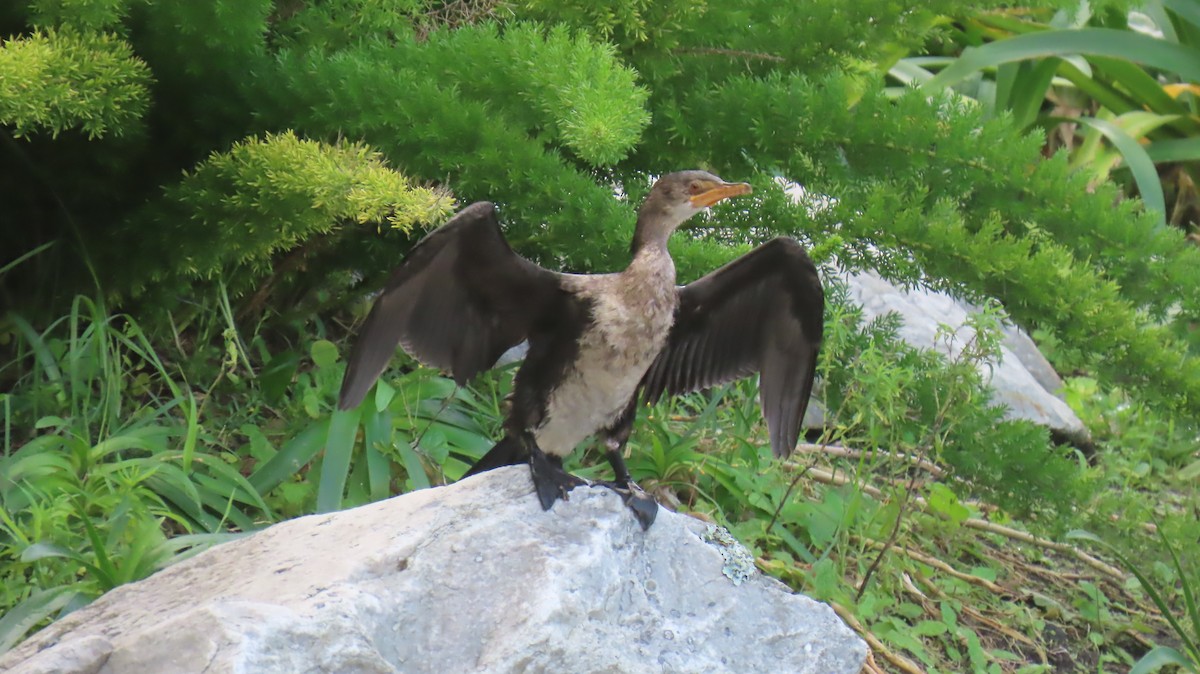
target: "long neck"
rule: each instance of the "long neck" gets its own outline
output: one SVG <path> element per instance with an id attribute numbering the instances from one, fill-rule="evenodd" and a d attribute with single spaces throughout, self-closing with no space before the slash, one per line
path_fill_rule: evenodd
<path id="1" fill-rule="evenodd" d="M 645 250 L 660 250 L 665 252 L 667 248 L 667 242 L 673 229 L 661 214 L 648 215 L 643 209 L 638 218 L 633 239 L 631 245 L 631 253 L 635 258 Z"/>

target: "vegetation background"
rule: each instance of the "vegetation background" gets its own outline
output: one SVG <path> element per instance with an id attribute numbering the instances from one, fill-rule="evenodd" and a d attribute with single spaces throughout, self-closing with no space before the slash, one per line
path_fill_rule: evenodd
<path id="1" fill-rule="evenodd" d="M 636 204 L 656 174 L 695 166 L 756 185 L 754 198 L 725 206 L 671 243 L 683 279 L 692 279 L 773 233 L 799 237 L 826 268 L 830 300 L 820 374 L 828 428 L 782 466 L 770 459 L 751 381 L 642 410 L 630 463 L 635 477 L 680 508 L 726 525 L 758 556 L 760 569 L 832 604 L 872 645 L 871 671 L 985 672 L 1120 671 L 1200 667 L 1196 413 L 1200 410 L 1200 257 L 1192 240 L 1200 220 L 1200 1 L 931 0 L 914 7 L 888 0 L 608 0 L 22 0 L 0 4 L 0 351 L 0 651 L 41 624 L 201 548 L 295 515 L 343 508 L 456 479 L 496 436 L 510 372 L 487 375 L 467 388 L 401 359 L 359 410 L 333 412 L 348 339 L 385 275 L 423 233 L 472 200 L 497 201 L 514 248 L 547 266 L 578 271 L 615 270 L 624 264 Z M 995 360 L 1001 319 L 1029 329 L 1067 382 L 1063 394 L 1093 432 L 1093 447 L 1058 446 L 1043 427 L 1008 420 L 990 404 L 978 367 Z M 895 319 L 864 322 L 835 272 L 870 268 L 897 282 L 941 289 L 980 302 L 976 335 L 953 360 L 898 342 Z M 790 181 L 805 188 L 798 203 L 784 193 Z"/>

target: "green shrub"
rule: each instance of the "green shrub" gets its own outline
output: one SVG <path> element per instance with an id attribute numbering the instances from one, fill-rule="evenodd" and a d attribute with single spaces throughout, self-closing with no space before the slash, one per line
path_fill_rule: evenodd
<path id="1" fill-rule="evenodd" d="M 146 64 L 134 56 L 128 44 L 112 35 L 83 33 L 65 29 L 36 30 L 28 36 L 6 39 L 0 49 L 0 125 L 11 127 L 13 134 L 20 137 L 40 132 L 56 136 L 67 129 L 80 128 L 89 138 L 130 133 L 137 128 L 149 105 L 151 76 Z"/>

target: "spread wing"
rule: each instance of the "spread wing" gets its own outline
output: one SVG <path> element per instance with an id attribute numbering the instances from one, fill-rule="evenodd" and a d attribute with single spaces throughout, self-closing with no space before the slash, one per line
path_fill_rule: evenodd
<path id="1" fill-rule="evenodd" d="M 700 390 L 757 372 L 760 376 L 760 404 L 768 425 L 771 445 L 775 456 L 787 456 L 795 446 L 810 397 L 823 330 L 824 294 L 817 270 L 800 245 L 792 239 L 781 237 L 773 240 L 696 281 L 678 289 L 679 304 L 667 343 L 647 372 L 641 383 L 646 401 L 655 402 L 664 394 L 679 394 Z"/>
<path id="2" fill-rule="evenodd" d="M 557 275 L 515 254 L 501 233 L 494 205 L 487 201 L 470 205 L 420 241 L 397 268 L 371 310 L 350 355 L 339 398 L 339 408 L 345 410 L 358 405 L 384 369 L 398 345 L 425 364 L 448 370 L 461 385 L 492 365 L 508 349 L 526 339 L 537 321 L 565 296 Z"/>

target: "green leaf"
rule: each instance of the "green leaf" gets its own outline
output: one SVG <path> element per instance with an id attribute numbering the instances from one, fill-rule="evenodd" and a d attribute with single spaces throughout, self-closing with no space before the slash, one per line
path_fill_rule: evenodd
<path id="1" fill-rule="evenodd" d="M 383 411 L 391 402 L 396 394 L 396 389 L 381 377 L 376 383 L 374 401 L 376 411 Z"/>
<path id="2" fill-rule="evenodd" d="M 1165 91 L 1161 82 L 1138 65 L 1127 60 L 1096 56 L 1092 58 L 1098 74 L 1113 79 L 1114 83 L 1134 97 L 1141 106 L 1159 114 L 1180 116 L 1171 120 L 1172 123 L 1183 121 L 1182 130 L 1196 130 L 1196 124 L 1183 117 L 1188 112 L 1187 108 Z"/>
<path id="3" fill-rule="evenodd" d="M 888 72 L 889 76 L 907 85 L 922 84 L 932 79 L 934 75 L 931 71 L 925 68 L 914 58 L 905 58 L 897 62 Z"/>
<path id="4" fill-rule="evenodd" d="M 1195 27 L 1200 28 L 1200 4 L 1193 0 L 1162 0 L 1162 4 L 1168 9 L 1173 12 L 1179 17 L 1190 23 Z"/>
<path id="5" fill-rule="evenodd" d="M 275 354 L 261 371 L 258 377 L 264 400 L 269 404 L 275 404 L 283 398 L 291 384 L 300 363 L 300 355 L 297 351 L 289 349 Z"/>
<path id="6" fill-rule="evenodd" d="M 243 503 L 253 505 L 261 510 L 270 519 L 271 511 L 263 499 L 259 490 L 236 469 L 217 458 L 209 456 L 202 457 L 203 462 L 214 475 L 213 479 L 221 487 L 217 491 L 227 496 L 236 498 Z"/>
<path id="7" fill-rule="evenodd" d="M 25 319 L 18 315 L 10 313 L 7 318 L 14 323 L 32 349 L 36 358 L 36 362 L 41 366 L 47 379 L 54 384 L 61 386 L 63 378 L 58 365 L 58 361 L 52 353 L 44 340 Z M 59 402 L 65 402 L 66 398 L 60 388 L 55 394 Z"/>
<path id="8" fill-rule="evenodd" d="M 970 510 L 959 502 L 958 498 L 950 488 L 940 483 L 932 483 L 930 487 L 927 501 L 931 510 L 944 516 L 955 524 L 962 524 L 970 515 Z"/>
<path id="9" fill-rule="evenodd" d="M 77 514 L 82 522 L 92 547 L 92 554 L 96 559 L 95 565 L 84 563 L 95 574 L 103 589 L 108 590 L 120 585 L 116 564 L 109 554 L 104 542 L 89 516 L 82 506 L 77 505 Z"/>
<path id="10" fill-rule="evenodd" d="M 251 485 L 261 494 L 267 493 L 296 473 L 313 459 L 319 452 L 329 432 L 330 419 L 323 419 L 311 424 L 298 434 L 286 442 L 271 459 L 257 468 L 248 479 Z"/>
<path id="11" fill-rule="evenodd" d="M 338 361 L 338 350 L 336 345 L 332 341 L 322 339 L 314 342 L 310 348 L 310 356 L 316 366 L 320 368 L 328 368 Z"/>
<path id="12" fill-rule="evenodd" d="M 34 257 L 56 245 L 57 241 L 50 241 L 34 248 L 19 256 L 0 267 L 0 277 L 7 273 L 26 261 Z M 2 652 L 3 648 L 0 648 L 0 652 Z"/>
<path id="13" fill-rule="evenodd" d="M 73 600 L 83 594 L 68 585 L 35 592 L 6 613 L 0 620 L 0 655 L 12 648 L 32 628 L 38 623 L 66 606 Z"/>
<path id="14" fill-rule="evenodd" d="M 1103 28 L 1085 28 L 1076 30 L 1053 30 L 1020 35 L 965 50 L 960 58 L 920 88 L 928 90 L 938 90 L 952 86 L 980 70 L 1010 62 L 1038 58 L 1059 57 L 1077 54 L 1108 56 L 1118 59 L 1125 59 L 1177 74 L 1189 81 L 1200 82 L 1200 51 L 1129 31 Z"/>
<path id="15" fill-rule="evenodd" d="M 1200 477 L 1200 460 L 1198 460 L 1180 470 L 1176 477 L 1179 481 L 1189 481 Z"/>
<path id="16" fill-rule="evenodd" d="M 409 479 L 410 489 L 415 490 L 429 488 L 431 485 L 420 457 L 412 445 L 411 441 L 403 439 L 396 444 Z"/>
<path id="17" fill-rule="evenodd" d="M 1167 162 L 1195 161 L 1200 160 L 1200 136 L 1182 139 L 1170 139 L 1154 141 L 1144 148 L 1147 154 L 1154 163 Z"/>
<path id="18" fill-rule="evenodd" d="M 1005 107 L 1012 111 L 1015 123 L 1021 128 L 1029 127 L 1037 117 L 1061 61 L 1054 58 L 1041 60 L 1030 68 L 1029 64 L 1023 64 L 1013 84 Z"/>
<path id="19" fill-rule="evenodd" d="M 1190 660 L 1177 650 L 1166 646 L 1156 646 L 1141 657 L 1130 670 L 1128 674 L 1148 674 L 1155 672 L 1168 665 L 1176 665 L 1185 671 L 1198 672 L 1197 663 Z"/>
<path id="20" fill-rule="evenodd" d="M 391 448 L 393 430 L 390 412 L 386 408 L 368 411 L 364 427 L 364 450 L 366 461 L 368 488 L 371 500 L 382 500 L 390 495 L 391 464 L 381 448 Z"/>
<path id="21" fill-rule="evenodd" d="M 940 636 L 948 632 L 949 628 L 944 622 L 928 620 L 924 620 L 919 622 L 913 627 L 912 631 L 914 635 L 927 637 L 934 636 Z"/>
<path id="22" fill-rule="evenodd" d="M 221 521 L 205 510 L 199 493 L 191 479 L 186 480 L 189 490 L 184 490 L 172 482 L 164 479 L 163 474 L 160 470 L 146 480 L 146 484 L 163 498 L 172 504 L 205 531 L 214 531 L 221 526 Z"/>
<path id="23" fill-rule="evenodd" d="M 52 543 L 44 542 L 39 542 L 31 545 L 23 550 L 20 557 L 21 561 L 30 562 L 50 558 L 63 558 L 82 563 L 83 557 L 76 553 L 67 549 Z"/>
<path id="24" fill-rule="evenodd" d="M 321 469 L 316 508 L 318 513 L 332 512 L 340 509 L 354 449 L 362 407 L 351 410 L 338 410 L 333 412 L 325 445 L 325 454 Z"/>
<path id="25" fill-rule="evenodd" d="M 182 465 L 185 472 L 190 471 L 194 458 L 200 428 L 199 419 L 199 406 L 190 387 L 187 392 L 188 398 L 185 413 L 187 423 L 182 455 Z"/>
<path id="26" fill-rule="evenodd" d="M 1057 122 L 1076 122 L 1095 129 L 1105 136 L 1121 154 L 1132 175 L 1147 208 L 1158 213 L 1159 226 L 1165 226 L 1166 211 L 1165 200 L 1156 168 L 1143 147 L 1128 133 L 1112 122 L 1091 117 L 1055 118 Z"/>
<path id="27" fill-rule="evenodd" d="M 39 430 L 43 430 L 47 428 L 58 428 L 66 426 L 70 423 L 61 417 L 52 415 L 39 418 L 34 425 L 35 429 Z"/>

